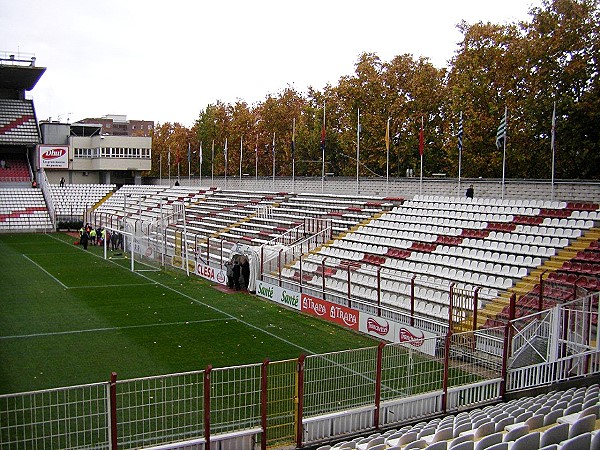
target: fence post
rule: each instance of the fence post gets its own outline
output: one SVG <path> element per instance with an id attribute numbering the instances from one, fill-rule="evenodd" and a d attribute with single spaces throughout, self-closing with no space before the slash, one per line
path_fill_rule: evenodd
<path id="1" fill-rule="evenodd" d="M 263 362 L 261 368 L 261 426 L 262 430 L 261 439 L 261 450 L 266 450 L 267 446 L 267 417 L 268 413 L 267 406 L 268 405 L 267 382 L 268 373 L 267 370 L 269 362 L 267 357 Z"/>
<path id="2" fill-rule="evenodd" d="M 546 272 L 546 270 L 544 270 L 539 276 L 539 289 L 538 308 L 538 312 L 541 312 L 543 309 L 543 293 L 544 283 L 543 276 Z"/>
<path id="3" fill-rule="evenodd" d="M 264 267 L 264 246 L 261 246 L 260 249 L 260 268 L 259 279 L 262 280 L 263 280 Z"/>
<path id="4" fill-rule="evenodd" d="M 322 297 L 325 301 L 326 300 L 325 291 L 326 286 L 325 277 L 325 261 L 327 258 L 328 257 L 324 257 L 321 262 L 322 282 Z"/>
<path id="5" fill-rule="evenodd" d="M 299 261 L 300 279 L 299 277 L 300 293 L 304 292 L 303 291 L 303 272 L 302 259 L 302 255 L 301 253 L 299 257 Z M 281 287 L 281 275 L 280 278 L 280 284 L 279 284 Z M 280 270 L 280 275 L 281 273 L 281 268 Z"/>
<path id="6" fill-rule="evenodd" d="M 348 261 L 346 265 L 347 269 L 347 293 L 348 303 L 348 307 L 351 307 L 351 276 L 350 265 Z"/>
<path id="7" fill-rule="evenodd" d="M 416 275 L 412 275 L 414 276 L 411 279 L 411 310 L 410 325 L 414 327 L 414 310 L 415 304 L 414 306 L 415 300 L 415 283 Z"/>
<path id="8" fill-rule="evenodd" d="M 382 357 L 383 349 L 386 345 L 385 342 L 380 342 L 377 348 L 376 374 L 375 387 L 375 403 L 374 420 L 374 424 L 373 424 L 376 429 L 379 429 L 380 415 L 381 394 L 382 372 Z"/>
<path id="9" fill-rule="evenodd" d="M 502 380 L 500 386 L 500 395 L 503 400 L 506 391 L 508 372 L 509 345 L 509 335 L 511 328 L 511 323 L 510 321 L 506 323 L 504 328 L 503 351 L 501 372 L 501 376 Z"/>
<path id="10" fill-rule="evenodd" d="M 111 450 L 117 450 L 118 446 L 117 414 L 116 393 L 117 372 L 112 372 L 111 374 L 109 386 L 110 422 L 110 446 Z"/>
<path id="11" fill-rule="evenodd" d="M 516 313 L 516 295 L 517 294 L 513 293 L 510 298 L 509 309 L 509 321 L 511 321 L 515 319 Z"/>
<path id="12" fill-rule="evenodd" d="M 207 237 L 206 240 L 206 264 L 209 265 L 210 265 L 210 237 Z M 166 229 L 165 232 L 165 241 L 163 242 L 166 242 Z"/>
<path id="13" fill-rule="evenodd" d="M 295 404 L 296 402 L 296 447 L 298 448 L 302 447 L 303 429 L 302 425 L 303 411 L 304 382 L 304 365 L 306 356 L 305 354 L 301 354 L 297 362 L 297 373 L 296 380 L 297 378 Z"/>
<path id="14" fill-rule="evenodd" d="M 476 287 L 474 291 L 473 315 L 473 320 L 472 331 L 476 331 L 477 330 L 478 308 L 478 301 L 479 287 Z"/>
<path id="15" fill-rule="evenodd" d="M 448 392 L 449 376 L 449 359 L 451 338 L 452 334 L 452 330 L 450 328 L 445 338 L 444 353 L 443 383 L 442 405 L 442 411 L 445 415 L 447 411 Z"/>
<path id="16" fill-rule="evenodd" d="M 283 250 L 279 250 L 278 255 L 278 283 L 280 287 L 282 285 L 281 274 L 281 254 Z M 302 272 L 301 263 L 301 259 L 300 261 L 300 273 L 301 271 Z M 302 273 L 301 273 L 301 277 L 302 277 Z"/>
<path id="17" fill-rule="evenodd" d="M 454 283 L 451 283 L 449 287 L 449 313 L 448 324 L 449 330 L 453 330 L 453 318 L 454 298 Z"/>
<path id="18" fill-rule="evenodd" d="M 204 426 L 205 446 L 205 450 L 210 450 L 210 426 L 211 424 L 210 419 L 211 411 L 210 409 L 211 405 L 211 401 L 210 376 L 212 369 L 212 365 L 208 365 L 204 372 L 204 380 L 203 384 L 204 392 Z"/>
<path id="19" fill-rule="evenodd" d="M 377 298 L 378 310 L 377 315 L 381 317 L 381 266 L 377 266 Z"/>

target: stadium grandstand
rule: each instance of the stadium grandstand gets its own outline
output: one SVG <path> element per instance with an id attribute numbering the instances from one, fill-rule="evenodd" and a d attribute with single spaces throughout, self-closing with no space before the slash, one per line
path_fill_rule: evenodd
<path id="1" fill-rule="evenodd" d="M 45 71 L 35 65 L 35 58 L 0 57 L 0 232 L 56 231 L 62 222 L 79 221 L 126 235 L 124 249 L 139 263 L 180 270 L 225 286 L 227 264 L 242 254 L 251 264 L 249 291 L 265 300 L 369 335 L 382 342 L 378 347 L 324 355 L 302 356 L 288 364 L 292 387 L 282 405 L 270 409 L 280 381 L 265 363 L 224 369 L 212 379 L 210 370 L 157 377 L 156 384 L 174 386 L 171 398 L 148 395 L 149 380 L 112 380 L 104 384 L 64 388 L 66 400 L 54 400 L 53 391 L 14 394 L 0 398 L 0 448 L 51 448 L 68 434 L 76 444 L 59 448 L 250 449 L 261 448 L 487 450 L 552 449 L 600 449 L 600 354 L 597 323 L 600 282 L 600 206 L 597 200 L 598 186 L 582 185 L 581 196 L 571 183 L 568 196 L 550 200 L 519 193 L 517 182 L 510 198 L 481 194 L 474 198 L 438 195 L 440 180 L 434 180 L 419 194 L 398 183 L 388 195 L 356 195 L 349 189 L 329 193 L 279 189 L 225 189 L 189 179 L 186 186 L 164 185 L 160 179 L 141 184 L 141 171 L 149 169 L 151 146 L 148 136 L 133 144 L 122 136 L 103 136 L 94 124 L 75 125 L 47 122 L 47 142 L 42 141 L 32 101 L 24 98 Z M 39 145 L 50 145 L 50 156 L 66 157 L 59 167 L 39 165 Z M 224 391 L 249 401 L 242 407 L 217 396 Z M 281 435 L 278 426 L 285 416 L 294 425 Z M 129 171 L 111 164 L 118 155 Z M 64 147 L 65 155 L 51 152 Z M 379 183 L 381 193 L 389 188 Z"/>

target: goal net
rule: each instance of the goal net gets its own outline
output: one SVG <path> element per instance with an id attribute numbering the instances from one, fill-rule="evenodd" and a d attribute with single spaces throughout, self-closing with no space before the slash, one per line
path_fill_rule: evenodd
<path id="1" fill-rule="evenodd" d="M 163 264 L 164 248 L 164 233 L 161 232 L 158 225 L 153 223 L 138 221 L 125 221 L 121 227 L 117 228 L 106 226 L 107 234 L 107 238 L 104 242 L 104 258 L 114 260 L 129 260 L 131 270 L 139 272 L 146 271 L 160 271 Z"/>

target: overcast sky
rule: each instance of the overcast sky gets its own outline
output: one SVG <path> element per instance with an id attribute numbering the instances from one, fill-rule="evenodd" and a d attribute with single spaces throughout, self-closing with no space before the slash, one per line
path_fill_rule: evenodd
<path id="1" fill-rule="evenodd" d="M 320 91 L 327 83 L 336 84 L 341 76 L 352 74 L 358 55 L 363 52 L 374 52 L 384 61 L 405 53 L 428 57 L 437 67 L 445 67 L 456 51 L 461 38 L 456 26 L 459 21 L 505 23 L 527 19 L 530 6 L 540 6 L 540 0 L 368 0 L 302 0 L 294 2 L 282 0 L 155 1 L 151 0 L 0 0 L 0 52 L 36 54 L 37 65 L 48 68 L 29 97 L 34 99 L 38 120 L 52 119 L 72 122 L 88 117 L 98 117 L 108 114 L 125 114 L 128 118 L 180 123 L 190 127 L 206 105 L 217 101 L 232 102 L 239 98 L 253 104 L 289 85 L 304 93 L 309 85 Z"/>

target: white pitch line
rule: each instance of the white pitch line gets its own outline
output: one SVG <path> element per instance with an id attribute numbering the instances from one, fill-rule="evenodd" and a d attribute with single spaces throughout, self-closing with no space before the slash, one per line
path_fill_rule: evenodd
<path id="1" fill-rule="evenodd" d="M 67 289 L 88 289 L 103 288 L 108 287 L 112 288 L 119 287 L 132 287 L 153 285 L 157 285 L 159 284 L 155 282 L 152 282 L 148 283 L 130 283 L 126 284 L 106 285 L 100 285 L 78 286 L 70 287 Z"/>
<path id="2" fill-rule="evenodd" d="M 65 289 L 69 289 L 69 287 L 67 286 L 50 273 L 37 263 L 28 257 L 26 254 L 21 255 L 33 264 L 59 284 Z"/>
<path id="3" fill-rule="evenodd" d="M 305 353 L 315 355 L 316 353 L 304 347 L 263 329 L 257 326 L 240 319 L 213 306 L 202 302 L 188 295 L 162 283 L 155 281 L 143 274 L 138 272 L 133 272 L 143 278 L 155 283 L 160 286 L 166 289 L 176 293 L 198 304 L 225 315 L 228 319 L 235 320 L 251 328 L 270 336 L 275 339 L 285 343 L 291 346 L 299 349 Z M 368 380 L 372 381 L 374 380 L 364 374 L 350 368 L 349 372 L 362 377 Z M 47 235 L 51 238 L 66 244 L 66 242 L 53 236 Z M 323 357 L 326 360 L 336 365 L 340 365 L 329 358 Z M 122 268 L 124 267 L 111 260 L 106 260 Z M 104 260 L 102 257 L 93 253 L 89 254 Z"/>
<path id="4" fill-rule="evenodd" d="M 232 315 L 211 305 L 207 304 L 176 289 L 154 280 L 143 274 L 138 272 L 134 272 L 135 274 L 160 286 L 192 301 L 198 304 L 206 307 L 226 316 L 229 320 L 235 320 L 249 327 L 287 344 L 309 354 L 315 354 L 315 352 L 290 341 L 282 337 L 272 333 Z M 64 243 L 66 242 L 53 236 L 49 235 L 48 236 L 60 242 Z M 102 257 L 93 253 L 88 252 L 89 254 L 101 259 L 104 260 Z M 122 266 L 111 260 L 105 260 L 114 264 L 122 268 Z M 85 251 L 82 248 L 81 251 Z"/>
<path id="5" fill-rule="evenodd" d="M 81 334 L 91 332 L 117 331 L 129 329 L 178 325 L 183 325 L 213 322 L 229 320 L 225 318 L 219 318 L 217 319 L 210 319 L 193 321 L 149 324 L 125 326 L 121 327 L 107 327 L 77 330 L 64 331 L 60 332 L 38 333 L 23 335 L 0 336 L 0 340 L 40 337 L 45 337 L 61 335 Z"/>

